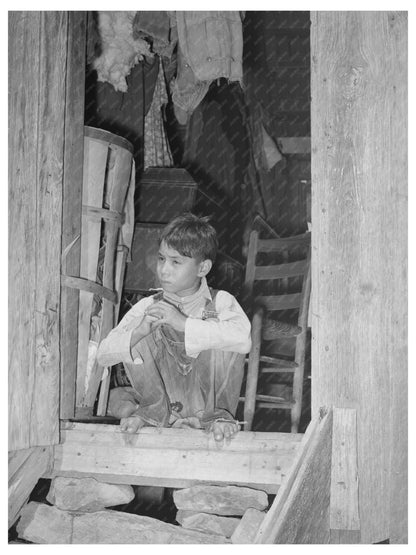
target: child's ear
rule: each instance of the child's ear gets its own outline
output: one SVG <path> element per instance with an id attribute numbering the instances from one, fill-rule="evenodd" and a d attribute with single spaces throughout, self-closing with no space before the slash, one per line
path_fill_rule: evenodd
<path id="1" fill-rule="evenodd" d="M 200 263 L 198 275 L 200 277 L 204 277 L 208 274 L 212 267 L 212 261 L 209 259 L 205 259 L 207 260 L 204 260 Z"/>

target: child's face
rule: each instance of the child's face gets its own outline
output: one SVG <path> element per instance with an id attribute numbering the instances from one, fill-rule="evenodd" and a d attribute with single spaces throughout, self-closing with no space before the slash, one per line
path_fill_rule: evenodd
<path id="1" fill-rule="evenodd" d="M 170 247 L 162 240 L 159 250 L 157 265 L 157 274 L 162 288 L 167 292 L 183 297 L 191 295 L 199 289 L 201 278 L 206 275 L 211 267 L 211 263 L 208 259 L 199 263 L 196 259 L 181 255 L 178 251 Z"/>

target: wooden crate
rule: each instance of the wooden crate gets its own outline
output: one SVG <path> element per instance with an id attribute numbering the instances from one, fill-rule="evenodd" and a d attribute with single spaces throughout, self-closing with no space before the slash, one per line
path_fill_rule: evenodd
<path id="1" fill-rule="evenodd" d="M 170 220 L 184 212 L 192 210 L 195 200 L 197 187 L 195 182 L 186 170 L 182 168 L 155 168 L 151 167 L 145 171 L 140 181 L 138 202 L 136 204 L 136 210 L 137 220 L 141 222 L 154 223 L 168 223 Z"/>

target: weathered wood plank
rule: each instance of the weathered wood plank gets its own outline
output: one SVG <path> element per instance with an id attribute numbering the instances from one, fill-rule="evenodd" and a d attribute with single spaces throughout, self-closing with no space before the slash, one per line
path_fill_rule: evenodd
<path id="1" fill-rule="evenodd" d="M 30 398 L 34 385 L 34 376 L 33 371 L 35 351 L 34 336 L 35 286 L 28 276 L 34 276 L 36 272 L 36 238 L 35 234 L 36 222 L 36 165 L 37 145 L 34 139 L 38 136 L 39 58 L 33 54 L 39 51 L 40 31 L 40 12 L 9 12 L 9 146 L 9 246 L 9 287 L 8 306 L 9 328 L 9 399 L 8 403 L 9 417 L 9 450 L 21 449 L 30 445 L 30 433 L 29 429 L 30 415 Z M 22 83 L 31 84 L 25 87 Z"/>
<path id="2" fill-rule="evenodd" d="M 11 12 L 9 18 L 9 118 L 9 169 L 10 173 L 9 200 L 9 280 L 10 285 L 9 306 L 9 428 L 9 449 L 13 450 L 56 442 L 58 438 L 59 360 L 60 237 L 61 229 L 65 79 L 67 28 L 67 15 L 63 12 Z"/>
<path id="3" fill-rule="evenodd" d="M 407 384 L 407 293 L 407 83 L 406 13 L 380 12 L 315 12 L 311 13 L 312 105 L 312 213 L 313 229 L 312 358 L 314 362 L 312 386 L 313 414 L 322 405 L 357 408 L 359 503 L 362 543 L 374 543 L 385 540 L 390 529 L 397 541 L 405 541 L 407 526 L 407 458 Z"/>
<path id="4" fill-rule="evenodd" d="M 69 422 L 61 422 L 61 428 L 62 442 L 81 443 L 89 443 L 96 440 L 100 444 L 120 446 L 130 445 L 135 448 L 171 448 L 212 450 L 225 449 L 229 451 L 256 452 L 275 451 L 277 456 L 281 454 L 293 455 L 305 434 L 251 432 L 238 433 L 232 440 L 229 445 L 218 446 L 212 436 L 200 430 L 191 429 L 159 428 L 145 427 L 137 434 L 124 434 L 117 425 L 112 424 Z"/>
<path id="5" fill-rule="evenodd" d="M 360 530 L 360 522 L 358 504 L 358 477 L 357 454 L 356 409 L 343 409 L 333 408 L 332 460 L 331 483 L 330 516 L 330 529 L 340 531 L 355 531 Z"/>
<path id="6" fill-rule="evenodd" d="M 305 456 L 309 449 L 313 439 L 317 433 L 318 425 L 317 419 L 311 421 L 307 428 L 301 443 L 297 451 L 292 464 L 273 503 L 254 540 L 254 543 L 273 543 L 275 536 L 275 526 L 278 516 L 284 507 L 294 482 Z"/>
<path id="7" fill-rule="evenodd" d="M 20 510 L 27 500 L 40 477 L 50 473 L 53 459 L 53 447 L 35 447 L 31 448 L 9 453 L 9 460 L 16 461 L 24 461 L 17 468 L 13 468 L 13 463 L 9 468 L 8 497 L 8 523 L 9 527 L 14 523 Z"/>
<path id="8" fill-rule="evenodd" d="M 329 514 L 331 462 L 332 426 L 332 412 L 328 412 L 318 424 L 313 420 L 309 426 L 288 477 L 283 483 L 255 538 L 254 543 L 304 544 L 319 543 L 329 543 Z"/>
<path id="9" fill-rule="evenodd" d="M 62 221 L 62 253 L 80 235 L 81 227 L 84 133 L 85 61 L 86 23 L 86 12 L 78 11 L 69 12 L 67 74 L 66 79 L 64 167 Z M 78 319 L 79 293 L 77 289 L 62 286 L 61 297 L 61 326 L 60 330 L 61 344 L 61 375 L 60 418 L 69 418 L 75 416 L 75 399 L 78 339 Z M 62 271 L 68 275 L 75 276 L 80 276 L 80 240 L 78 240 L 70 250 L 65 259 L 65 264 Z"/>
<path id="10" fill-rule="evenodd" d="M 241 432 L 228 444 L 218 446 L 211 436 L 200 430 L 185 430 L 145 428 L 138 434 L 126 434 L 119 431 L 119 426 L 76 424 L 73 430 L 62 430 L 63 443 L 56 447 L 53 475 L 79 476 L 89 474 L 103 481 L 111 479 L 121 483 L 176 487 L 186 487 L 199 483 L 206 483 L 250 485 L 271 493 L 277 492 L 283 476 L 288 472 L 300 442 L 297 434 L 276 434 Z"/>
<path id="11" fill-rule="evenodd" d="M 39 93 L 39 117 L 37 167 L 36 277 L 35 334 L 35 383 L 31 403 L 30 427 L 31 445 L 48 445 L 59 441 L 59 364 L 60 360 L 59 343 L 61 240 L 63 166 L 65 109 L 65 81 L 62 77 L 66 67 L 67 52 L 68 12 L 41 12 L 40 72 Z"/>
<path id="12" fill-rule="evenodd" d="M 407 146 L 408 120 L 407 106 L 408 102 L 407 80 L 408 64 L 408 24 L 406 12 L 392 12 L 388 14 L 389 32 L 389 46 L 391 54 L 389 69 L 393 72 L 394 79 L 389 92 L 390 107 L 389 112 L 392 124 L 390 128 L 389 160 L 388 164 L 391 181 L 388 185 L 388 194 L 394 188 L 394 200 L 390 198 L 388 210 L 394 209 L 387 224 L 394 227 L 387 232 L 394 242 L 387 253 L 390 271 L 386 269 L 385 278 L 388 284 L 389 294 L 389 317 L 386 323 L 386 336 L 389 348 L 388 353 L 390 413 L 388 420 L 390 424 L 390 482 L 389 539 L 392 544 L 408 544 L 408 361 L 407 346 L 408 328 L 407 287 L 407 257 L 408 241 L 406 236 L 408 220 L 407 211 L 407 188 L 408 150 Z"/>

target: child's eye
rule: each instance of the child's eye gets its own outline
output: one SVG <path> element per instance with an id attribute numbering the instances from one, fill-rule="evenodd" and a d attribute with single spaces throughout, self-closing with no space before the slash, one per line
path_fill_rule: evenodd
<path id="1" fill-rule="evenodd" d="M 160 255 L 158 255 L 158 261 L 163 261 L 164 259 L 164 257 Z"/>
<path id="2" fill-rule="evenodd" d="M 177 260 L 175 260 L 172 262 L 176 265 L 179 265 L 181 263 Z"/>

